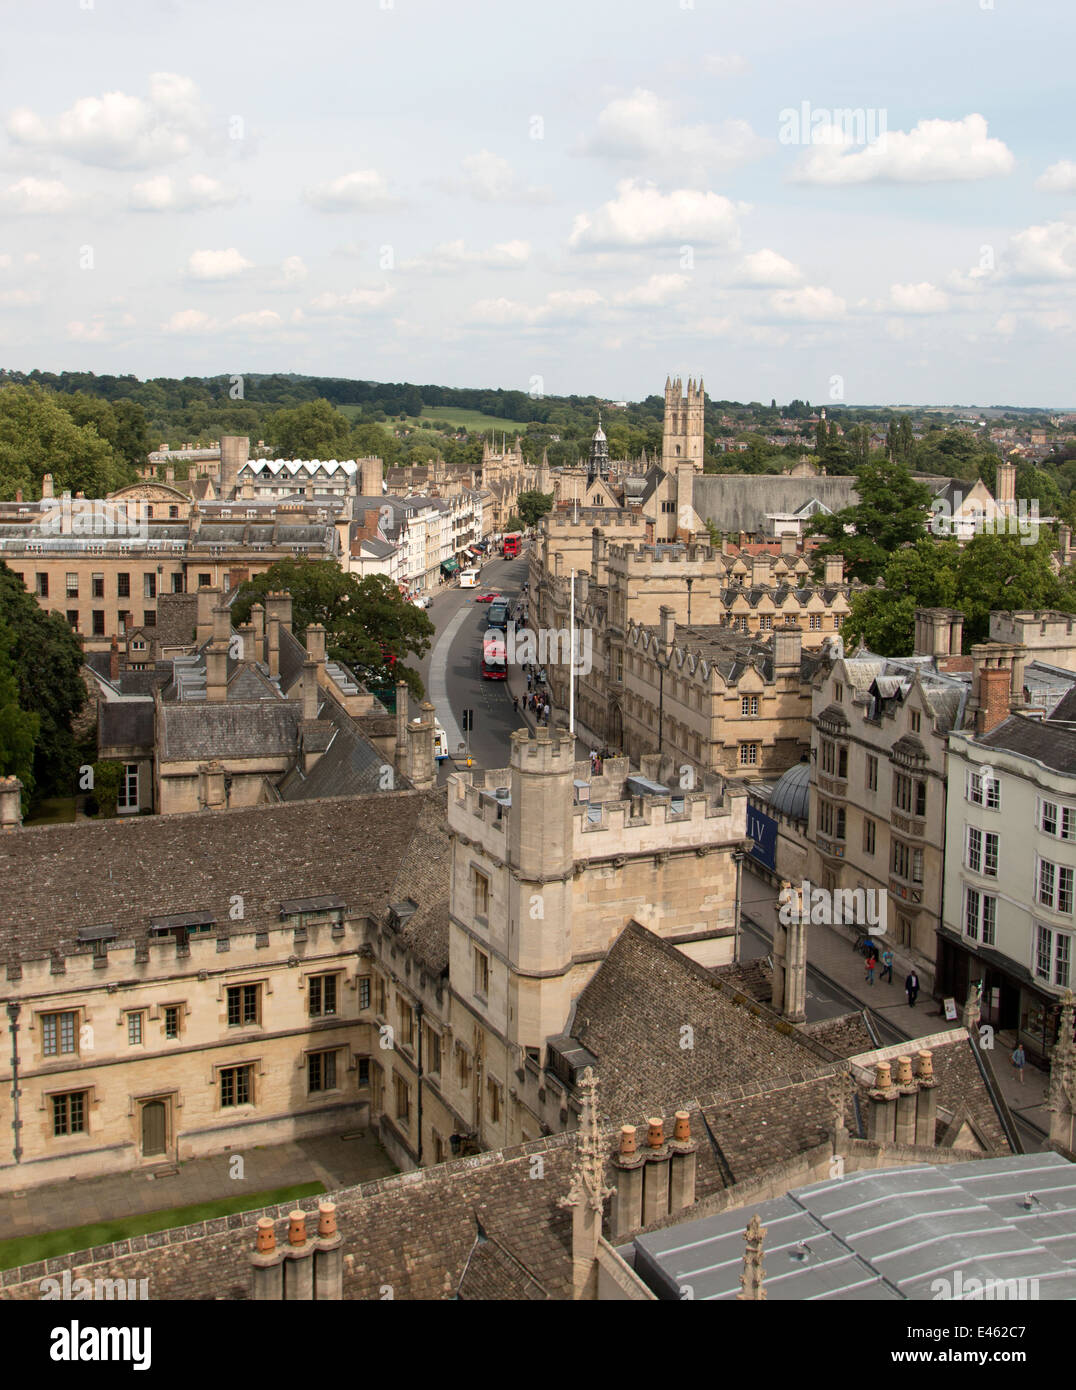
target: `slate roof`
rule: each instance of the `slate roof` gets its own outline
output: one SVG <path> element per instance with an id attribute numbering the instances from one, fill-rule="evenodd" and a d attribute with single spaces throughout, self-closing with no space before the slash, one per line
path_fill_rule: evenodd
<path id="1" fill-rule="evenodd" d="M 151 752 L 154 741 L 154 703 L 152 699 L 130 700 L 101 700 L 98 704 L 98 742 L 101 749 L 139 747 Z"/>
<path id="2" fill-rule="evenodd" d="M 300 701 L 256 699 L 249 701 L 230 700 L 219 702 L 161 703 L 157 756 L 164 762 L 287 756 L 296 752 L 299 726 L 302 720 L 302 706 Z"/>
<path id="3" fill-rule="evenodd" d="M 47 957 L 51 951 L 75 952 L 79 927 L 112 923 L 120 939 L 145 939 L 149 918 L 180 912 L 213 912 L 220 931 L 228 928 L 231 894 L 244 896 L 243 931 L 265 930 L 280 923 L 280 903 L 286 899 L 335 895 L 346 900 L 351 914 L 380 917 L 401 892 L 427 907 L 430 898 L 447 899 L 449 878 L 426 875 L 410 880 L 401 867 L 413 861 L 412 841 L 429 850 L 429 818 L 443 803 L 445 793 L 405 790 L 372 795 L 225 811 L 27 828 L 0 838 L 0 879 L 5 885 L 0 931 L 0 961 L 11 963 Z"/>
<path id="4" fill-rule="evenodd" d="M 1076 773 L 1076 729 L 1071 729 L 1060 723 L 1030 719 L 1021 715 L 1011 715 L 990 731 L 976 736 L 976 745 L 1008 751 L 1036 760 L 1054 771 L 1072 774 Z"/>
<path id="5" fill-rule="evenodd" d="M 1062 698 L 1049 715 L 1051 720 L 1076 722 L 1076 685 Z"/>
<path id="6" fill-rule="evenodd" d="M 681 1104 L 698 1095 L 738 1085 L 766 1086 L 829 1068 L 830 1056 L 770 1012 L 634 921 L 621 932 L 576 1003 L 569 1034 L 598 1059 L 602 1115 L 618 1123 L 644 1121 L 656 1106 Z M 693 1028 L 692 1048 L 681 1046 L 684 1024 Z"/>
<path id="7" fill-rule="evenodd" d="M 315 750 L 321 745 L 325 750 L 309 772 L 304 773 L 298 763 L 279 784 L 280 797 L 287 802 L 371 793 L 381 790 L 385 760 L 375 747 L 356 727 L 354 722 L 334 698 L 322 691 L 318 722 L 323 728 L 323 737 L 314 741 L 307 726 L 303 728 L 304 746 Z M 393 786 L 407 787 L 411 784 L 393 769 Z"/>

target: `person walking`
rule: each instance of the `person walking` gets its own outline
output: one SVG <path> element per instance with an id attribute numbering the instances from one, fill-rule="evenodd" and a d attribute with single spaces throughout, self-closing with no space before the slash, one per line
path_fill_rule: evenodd
<path id="1" fill-rule="evenodd" d="M 519 696 L 513 695 L 512 700 L 513 712 L 518 713 L 519 704 L 518 697 Z"/>
<path id="2" fill-rule="evenodd" d="M 882 970 L 881 979 L 887 979 L 891 985 L 893 981 L 893 967 L 894 959 L 892 951 L 887 947 L 883 952 L 881 957 L 882 965 Z"/>
<path id="3" fill-rule="evenodd" d="M 873 986 L 874 980 L 874 972 L 877 965 L 877 959 L 872 950 L 868 955 L 865 962 L 865 980 L 869 985 Z"/>
<path id="4" fill-rule="evenodd" d="M 1026 1064 L 1026 1055 L 1022 1045 L 1018 1042 L 1017 1046 L 1013 1052 L 1011 1057 L 1012 1063 L 1018 1074 L 1021 1084 L 1024 1085 L 1024 1071 Z"/>
<path id="5" fill-rule="evenodd" d="M 914 1008 L 920 988 L 919 978 L 916 972 L 913 968 L 906 978 L 905 989 L 909 1007 Z"/>
<path id="6" fill-rule="evenodd" d="M 544 720 L 547 726 L 549 724 L 551 712 L 551 706 L 547 701 L 543 708 Z"/>

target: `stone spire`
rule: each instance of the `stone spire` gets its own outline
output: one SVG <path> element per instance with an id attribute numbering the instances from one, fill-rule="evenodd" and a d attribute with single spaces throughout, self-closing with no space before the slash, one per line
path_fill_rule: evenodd
<path id="1" fill-rule="evenodd" d="M 740 1281 L 743 1290 L 736 1296 L 739 1301 L 759 1301 L 767 1299 L 767 1295 L 763 1285 L 764 1274 L 763 1253 L 763 1239 L 767 1232 L 767 1228 L 763 1227 L 756 1211 L 745 1231 L 745 1247 L 743 1270 Z"/>
<path id="2" fill-rule="evenodd" d="M 1074 1014 L 1076 999 L 1070 990 L 1066 990 L 1062 997 L 1057 1039 L 1050 1056 L 1050 1070 L 1047 1109 L 1051 1115 L 1049 1135 L 1051 1145 L 1071 1152 L 1073 1146 L 1073 1121 L 1076 1110 L 1076 1043 L 1073 1038 Z"/>
<path id="3" fill-rule="evenodd" d="M 584 1069 L 580 1084 L 582 1103 L 577 1154 L 569 1193 L 558 1204 L 572 1210 L 573 1298 L 578 1299 L 597 1299 L 597 1255 L 602 1233 L 602 1220 L 605 1200 L 613 1193 L 605 1184 L 605 1157 L 598 1123 L 597 1080 L 593 1068 Z"/>

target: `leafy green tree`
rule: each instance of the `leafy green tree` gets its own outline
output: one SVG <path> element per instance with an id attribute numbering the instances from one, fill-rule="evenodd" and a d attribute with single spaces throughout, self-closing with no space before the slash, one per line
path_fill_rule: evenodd
<path id="1" fill-rule="evenodd" d="M 45 612 L 7 565 L 0 560 L 0 624 L 10 629 L 14 639 L 10 654 L 18 689 L 18 706 L 39 717 L 39 727 L 34 749 L 33 777 L 37 796 L 71 795 L 79 760 L 71 723 L 86 701 L 86 689 L 81 676 L 82 650 L 78 637 L 59 614 Z"/>
<path id="2" fill-rule="evenodd" d="M 267 438 L 278 456 L 290 458 L 340 458 L 346 456 L 352 431 L 349 421 L 328 400 L 320 399 L 273 413 L 266 422 Z"/>
<path id="3" fill-rule="evenodd" d="M 51 471 L 56 491 L 82 492 L 88 497 L 102 497 L 131 480 L 130 469 L 114 453 L 109 441 L 101 436 L 92 422 L 80 425 L 57 402 L 57 396 L 37 386 L 9 385 L 0 388 L 0 498 L 12 501 L 18 488 L 27 496 L 40 497 L 43 474 Z"/>
<path id="4" fill-rule="evenodd" d="M 984 456 L 983 442 L 979 436 L 962 429 L 936 429 L 927 433 L 914 448 L 914 467 L 917 472 L 973 480 L 979 477 Z M 985 451 L 996 465 L 996 456 L 991 447 Z"/>
<path id="5" fill-rule="evenodd" d="M 288 590 L 293 600 L 293 627 L 302 633 L 314 622 L 325 626 L 328 657 L 353 668 L 364 683 L 380 686 L 404 679 L 415 698 L 421 698 L 425 691 L 418 673 L 400 663 L 408 654 L 421 655 L 428 651 L 434 628 L 425 612 L 403 599 L 396 586 L 381 574 L 361 579 L 345 573 L 332 561 L 281 561 L 242 585 L 233 606 L 233 625 L 243 626 L 248 620 L 251 607 L 271 591 Z"/>
<path id="6" fill-rule="evenodd" d="M 98 761 L 93 764 L 93 799 L 97 807 L 97 815 L 101 818 L 113 818 L 116 814 L 120 786 L 123 773 L 122 764 L 112 761 Z"/>
<path id="7" fill-rule="evenodd" d="M 829 538 L 815 551 L 818 570 L 825 555 L 840 553 L 844 555 L 850 578 L 872 584 L 884 570 L 891 556 L 900 546 L 920 539 L 925 533 L 925 523 L 931 498 L 927 487 L 913 479 L 906 466 L 886 461 L 867 463 L 857 470 L 855 487 L 860 501 L 836 513 L 815 516 L 808 533 Z"/>
<path id="8" fill-rule="evenodd" d="M 554 499 L 554 494 L 544 494 L 536 490 L 522 492 L 518 498 L 517 504 L 521 518 L 527 527 L 533 527 L 538 523 L 539 518 L 552 510 Z"/>
<path id="9" fill-rule="evenodd" d="M 17 776 L 22 781 L 24 806 L 28 806 L 34 789 L 33 765 L 35 745 L 40 725 L 39 716 L 20 707 L 18 696 L 18 685 L 11 656 L 15 641 L 14 632 L 5 624 L 0 622 L 0 776 Z"/>

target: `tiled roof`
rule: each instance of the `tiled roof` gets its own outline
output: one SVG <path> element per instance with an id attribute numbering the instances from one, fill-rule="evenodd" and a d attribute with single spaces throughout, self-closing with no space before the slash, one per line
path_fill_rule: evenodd
<path id="1" fill-rule="evenodd" d="M 702 1094 L 748 1083 L 764 1087 L 828 1067 L 828 1055 L 758 1004 L 637 923 L 631 922 L 621 933 L 577 1001 L 569 1034 L 596 1057 L 602 1083 L 600 1097 L 603 1115 L 620 1123 L 645 1119 L 656 1105 L 678 1105 Z"/>
<path id="2" fill-rule="evenodd" d="M 137 747 L 151 749 L 154 741 L 154 703 L 152 699 L 139 699 L 117 701 L 101 700 L 98 705 L 98 740 L 100 749 Z"/>
<path id="3" fill-rule="evenodd" d="M 164 762 L 285 756 L 296 753 L 298 728 L 302 718 L 302 707 L 300 701 L 255 699 L 251 701 L 161 703 L 158 756 Z"/>
<path id="4" fill-rule="evenodd" d="M 333 697 L 322 694 L 318 724 L 323 725 L 326 736 L 319 744 L 326 750 L 309 771 L 304 773 L 298 765 L 287 774 L 279 788 L 282 799 L 289 802 L 376 792 L 384 789 L 385 759 L 356 726 L 354 722 Z M 406 779 L 392 769 L 392 786 L 410 787 Z M 304 746 L 315 749 L 319 745 L 312 742 L 304 725 Z"/>
<path id="5" fill-rule="evenodd" d="M 401 871 L 420 826 L 423 839 L 427 833 L 427 794 L 406 790 L 373 795 L 209 813 L 197 813 L 23 829 L 0 838 L 0 879 L 4 884 L 4 910 L 0 923 L 0 960 L 10 962 L 42 958 L 54 950 L 75 951 L 79 927 L 112 923 L 121 939 L 144 939 L 150 917 L 195 910 L 214 913 L 220 929 L 228 928 L 231 894 L 244 896 L 244 931 L 263 930 L 280 924 L 280 901 L 333 894 L 346 900 L 352 914 L 380 917 L 399 891 L 423 903 L 431 887 L 425 882 L 408 885 Z M 447 897 L 447 874 L 440 896 Z"/>
<path id="6" fill-rule="evenodd" d="M 1064 724 L 1031 719 L 1020 715 L 1012 715 L 987 733 L 977 734 L 976 745 L 1008 751 L 1039 761 L 1052 770 L 1068 774 L 1076 773 L 1076 730 L 1067 728 Z"/>

